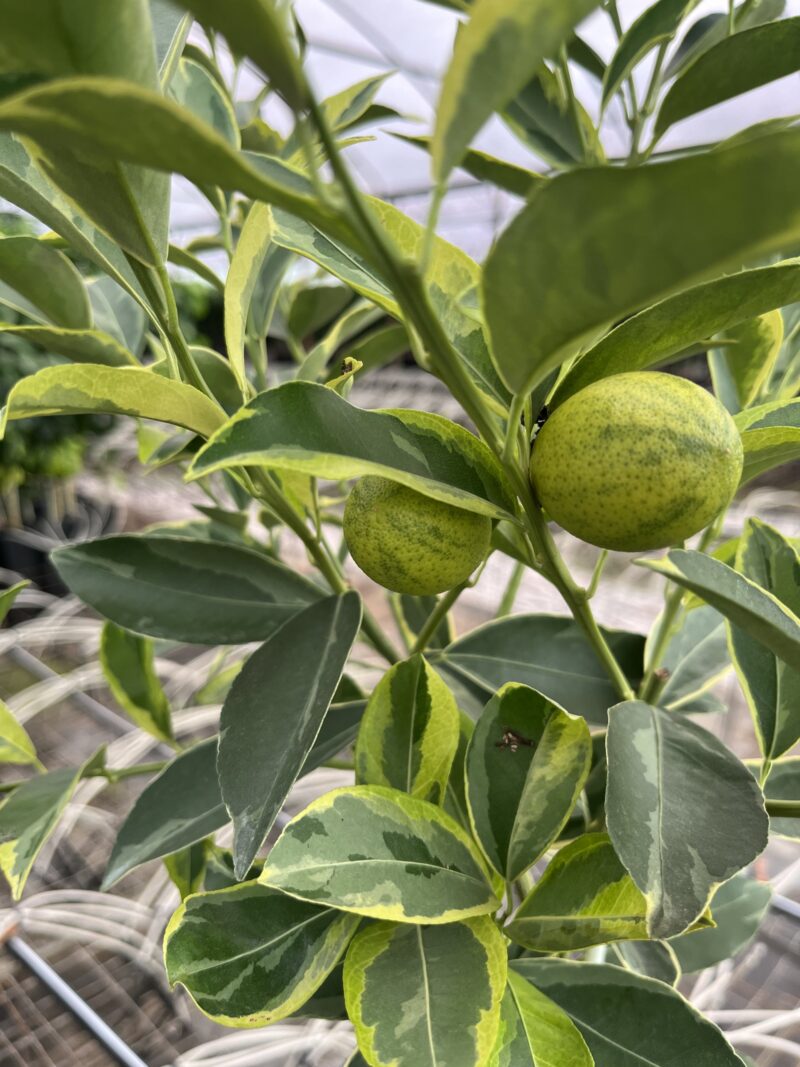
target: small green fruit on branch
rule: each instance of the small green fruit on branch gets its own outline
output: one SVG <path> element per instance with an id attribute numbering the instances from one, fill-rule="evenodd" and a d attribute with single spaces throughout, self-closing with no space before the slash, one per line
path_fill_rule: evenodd
<path id="1" fill-rule="evenodd" d="M 580 539 L 603 548 L 629 552 L 660 548 L 679 543 L 707 526 L 730 503 L 741 477 L 743 454 L 740 436 L 730 415 L 709 392 L 684 379 L 658 372 L 632 372 L 603 379 L 574 394 L 549 418 L 537 436 L 531 457 L 530 476 L 540 504 L 557 523 Z"/>
<path id="2" fill-rule="evenodd" d="M 491 520 L 426 496 L 383 477 L 367 476 L 356 482 L 346 504 L 344 516 L 344 535 L 353 558 L 360 568 L 377 583 L 395 592 L 421 596 L 443 592 L 463 583 L 485 558 L 490 546 Z"/>

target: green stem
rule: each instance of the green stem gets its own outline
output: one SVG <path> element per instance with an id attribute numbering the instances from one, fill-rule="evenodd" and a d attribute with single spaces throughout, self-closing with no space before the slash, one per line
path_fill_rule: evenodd
<path id="1" fill-rule="evenodd" d="M 178 310 L 169 276 L 165 265 L 161 264 L 155 269 L 162 287 L 166 310 L 166 315 L 162 323 L 163 328 L 174 351 L 181 369 L 182 374 L 187 382 L 204 394 L 216 404 L 216 399 L 200 373 L 181 330 Z"/>
<path id="2" fill-rule="evenodd" d="M 509 411 L 505 438 L 502 455 L 502 461 L 505 467 L 515 462 L 515 452 L 519 438 L 519 434 L 522 415 L 527 397 L 522 394 L 515 394 L 512 399 Z"/>
<path id="3" fill-rule="evenodd" d="M 728 9 L 728 35 L 733 35 L 735 31 L 735 0 L 729 0 Z"/>
<path id="4" fill-rule="evenodd" d="M 519 488 L 528 522 L 529 534 L 534 551 L 545 564 L 545 575 L 558 590 L 570 609 L 571 613 L 591 644 L 623 700 L 635 700 L 635 694 L 595 619 L 589 604 L 586 591 L 577 585 L 569 572 L 527 484 L 521 478 Z"/>
<path id="5" fill-rule="evenodd" d="M 670 42 L 669 40 L 662 43 L 659 48 L 644 103 L 635 120 L 630 159 L 630 163 L 636 163 L 649 157 L 655 147 L 656 141 L 652 140 L 644 154 L 640 153 L 639 147 L 642 133 L 648 120 L 653 113 L 661 84 L 662 69 Z"/>
<path id="6" fill-rule="evenodd" d="M 505 617 L 511 613 L 521 584 L 522 579 L 527 568 L 521 561 L 515 561 L 510 577 L 503 594 L 495 615 L 497 619 Z"/>
<path id="7" fill-rule="evenodd" d="M 156 761 L 156 762 L 141 764 L 123 768 L 97 768 L 86 773 L 85 778 L 105 778 L 110 784 L 132 777 L 158 773 L 164 769 L 168 761 Z M 0 783 L 0 793 L 11 792 L 31 779 L 24 779 L 17 781 Z M 39 768 L 45 770 L 40 763 Z"/>
<path id="8" fill-rule="evenodd" d="M 632 75 L 626 79 L 625 85 L 628 89 L 630 97 L 630 105 L 625 107 L 626 120 L 633 134 L 635 119 L 639 112 L 638 101 L 635 84 Z M 606 10 L 612 22 L 618 43 L 624 35 L 624 32 L 619 15 L 616 0 L 608 0 Z"/>
<path id="9" fill-rule="evenodd" d="M 643 701 L 650 703 L 656 699 L 663 684 L 663 677 L 660 673 L 661 662 L 671 639 L 682 608 L 685 591 L 681 586 L 673 585 L 667 594 L 664 607 L 653 639 L 653 648 L 648 669 L 640 687 L 640 696 Z"/>
<path id="10" fill-rule="evenodd" d="M 574 127 L 581 147 L 582 159 L 586 161 L 589 155 L 589 147 L 587 142 L 586 133 L 580 112 L 579 106 L 572 79 L 566 46 L 562 46 L 559 53 L 559 63 L 569 104 Z"/>
<path id="11" fill-rule="evenodd" d="M 417 638 L 410 651 L 410 656 L 424 651 L 440 624 L 446 617 L 453 606 L 465 589 L 469 587 L 471 582 L 467 581 L 460 584 L 443 595 L 439 600 L 423 626 Z"/>
<path id="12" fill-rule="evenodd" d="M 765 804 L 767 812 L 771 817 L 778 818 L 785 818 L 800 819 L 800 801 L 776 800 L 767 800 Z"/>
<path id="13" fill-rule="evenodd" d="M 609 550 L 603 549 L 600 554 L 593 570 L 589 585 L 586 590 L 586 596 L 589 601 L 595 596 L 606 564 L 609 557 Z"/>

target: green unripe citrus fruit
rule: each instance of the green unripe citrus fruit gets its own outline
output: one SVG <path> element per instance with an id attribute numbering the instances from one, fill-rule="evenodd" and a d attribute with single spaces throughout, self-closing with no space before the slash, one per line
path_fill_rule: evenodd
<path id="1" fill-rule="evenodd" d="M 375 582 L 392 591 L 415 595 L 431 595 L 448 590 L 466 580 L 488 553 L 492 520 L 429 497 L 383 477 L 365 476 L 355 483 L 347 502 L 344 515 L 344 535 L 352 557 L 361 569 Z"/>
<path id="2" fill-rule="evenodd" d="M 622 551 L 641 551 L 677 544 L 707 526 L 732 499 L 741 477 L 743 454 L 740 436 L 730 415 L 710 393 L 685 379 L 657 372 L 633 372 L 601 379 L 570 397 L 547 420 L 535 441 L 531 458 L 531 480 L 541 505 L 557 523 L 580 539 L 600 547 Z"/>

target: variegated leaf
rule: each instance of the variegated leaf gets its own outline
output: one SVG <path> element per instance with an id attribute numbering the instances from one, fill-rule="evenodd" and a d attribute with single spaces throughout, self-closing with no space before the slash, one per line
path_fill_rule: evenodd
<path id="1" fill-rule="evenodd" d="M 508 983 L 502 1004 L 500 1025 L 497 1042 L 487 1067 L 584 1067 L 594 1067 L 594 1061 L 580 1032 L 565 1012 L 524 978 L 512 970 L 508 976 Z"/>
<path id="2" fill-rule="evenodd" d="M 164 957 L 169 982 L 184 985 L 201 1011 L 222 1025 L 241 1027 L 264 1027 L 292 1014 L 311 997 L 338 962 L 360 921 L 356 916 L 299 901 L 254 881 L 187 898 L 170 920 L 164 939 Z"/>
<path id="3" fill-rule="evenodd" d="M 103 755 L 101 751 L 78 768 L 65 768 L 38 775 L 17 787 L 0 807 L 0 869 L 8 881 L 13 900 L 20 899 L 26 882 L 38 854 L 57 824 L 84 772 Z"/>
<path id="4" fill-rule="evenodd" d="M 789 664 L 797 663 L 800 655 L 800 619 L 774 595 L 720 561 L 697 551 L 672 549 L 664 560 L 641 559 L 634 562 L 657 572 L 696 594 L 726 617 L 731 624 L 739 628 L 756 641 L 770 649 L 779 658 Z"/>
<path id="5" fill-rule="evenodd" d="M 217 737 L 212 737 L 179 754 L 142 791 L 118 832 L 105 872 L 102 888 L 107 889 L 131 870 L 142 864 L 186 848 L 218 830 L 230 820 L 223 803 L 216 774 Z"/>
<path id="6" fill-rule="evenodd" d="M 562 960 L 530 960 L 513 961 L 512 968 L 557 1004 L 568 1014 L 582 1034 L 594 1059 L 595 1067 L 717 1067 L 742 1067 L 742 1063 L 717 1027 L 703 1017 L 670 985 L 626 971 L 619 967 Z"/>
<path id="7" fill-rule="evenodd" d="M 744 463 L 741 485 L 745 484 L 757 476 L 776 467 L 800 458 L 800 399 L 785 399 L 766 403 L 740 413 L 734 418 L 741 434 L 744 452 Z"/>
<path id="8" fill-rule="evenodd" d="M 354 1024 L 361 1053 L 371 1067 L 480 1067 L 485 1064 L 497 1037 L 502 996 L 506 984 L 507 962 L 504 940 L 491 918 L 482 917 L 443 926 L 413 927 L 384 922 L 369 927 L 356 936 L 345 958 L 344 983 L 348 1015 Z"/>
<path id="9" fill-rule="evenodd" d="M 729 629 L 730 649 L 735 668 L 753 718 L 762 753 L 766 759 L 774 759 L 786 753 L 800 737 L 800 659 L 793 665 L 778 658 L 768 647 L 754 639 L 738 625 L 730 624 Z M 738 545 L 736 567 L 743 575 L 774 596 L 790 611 L 800 618 L 800 556 L 792 544 L 777 531 L 756 519 L 750 519 Z"/>
<path id="10" fill-rule="evenodd" d="M 260 881 L 302 899 L 326 904 L 363 915 L 400 922 L 440 924 L 495 911 L 499 905 L 494 888 L 472 841 L 460 826 L 437 807 L 394 790 L 376 786 L 360 786 L 334 790 L 315 801 L 289 823 L 270 852 Z"/>
<path id="11" fill-rule="evenodd" d="M 540 693 L 525 686 L 511 684 L 503 687 L 487 706 L 475 728 L 466 756 L 467 796 L 473 830 L 493 868 L 507 881 L 513 881 L 532 865 L 559 834 L 570 815 L 588 775 L 591 763 L 591 738 L 585 719 L 571 716 Z"/>
<path id="12" fill-rule="evenodd" d="M 273 469 L 291 470 L 332 480 L 343 480 L 370 474 L 379 474 L 434 498 L 475 513 L 505 518 L 513 508 L 502 470 L 486 445 L 460 426 L 439 416 L 410 410 L 369 412 L 355 407 L 324 386 L 315 383 L 294 381 L 263 392 L 233 416 L 197 455 L 190 472 L 194 479 L 231 466 L 255 465 Z"/>
<path id="13" fill-rule="evenodd" d="M 758 881 L 745 875 L 738 875 L 718 889 L 711 901 L 710 908 L 713 925 L 702 930 L 688 932 L 668 943 L 675 954 L 683 972 L 690 973 L 714 966 L 737 955 L 756 935 L 770 903 L 773 888 L 767 883 Z"/>
<path id="14" fill-rule="evenodd" d="M 224 802 L 233 820 L 234 834 L 233 854 L 237 877 L 244 878 L 310 752 L 332 700 L 360 626 L 362 611 L 359 595 L 352 591 L 320 600 L 289 620 L 254 653 L 234 681 L 222 708 L 217 768 Z"/>
<path id="15" fill-rule="evenodd" d="M 436 804 L 442 801 L 459 740 L 459 715 L 455 700 L 447 687 L 420 654 L 392 667 L 381 680 L 369 699 L 360 728 L 355 757 L 357 783 L 391 787 Z"/>
<path id="16" fill-rule="evenodd" d="M 606 814 L 608 829 L 618 855 L 648 900 L 648 932 L 655 938 L 673 937 L 686 929 L 702 914 L 715 887 L 749 864 L 766 847 L 768 823 L 761 792 L 747 769 L 718 739 L 689 720 L 638 700 L 617 705 L 609 714 Z M 697 816 L 704 810 L 717 813 L 713 822 Z"/>
<path id="17" fill-rule="evenodd" d="M 155 669 L 153 643 L 149 640 L 106 621 L 101 635 L 100 658 L 106 680 L 116 700 L 138 726 L 159 739 L 169 741 L 172 737 L 171 713 L 169 702 L 162 688 Z"/>
<path id="18" fill-rule="evenodd" d="M 0 699 L 0 763 L 19 765 L 41 765 L 38 760 L 35 747 L 23 726 L 17 720 L 12 712 L 4 702 Z"/>
<path id="19" fill-rule="evenodd" d="M 529 949 L 544 952 L 566 952 L 620 940 L 644 939 L 648 937 L 646 917 L 647 901 L 623 866 L 606 834 L 587 834 L 562 848 L 551 861 L 544 873 L 520 906 L 506 932 L 511 939 Z"/>
<path id="20" fill-rule="evenodd" d="M 658 666 L 668 672 L 668 679 L 659 699 L 664 707 L 689 712 L 695 709 L 697 698 L 706 692 L 731 666 L 727 643 L 727 634 L 724 618 L 713 608 L 701 605 L 688 613 L 679 629 L 670 641 Z"/>

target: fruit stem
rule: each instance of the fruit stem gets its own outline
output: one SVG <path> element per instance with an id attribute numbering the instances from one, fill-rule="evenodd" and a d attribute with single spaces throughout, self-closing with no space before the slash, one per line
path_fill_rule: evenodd
<path id="1" fill-rule="evenodd" d="M 527 566 L 519 560 L 514 565 L 508 582 L 495 615 L 497 619 L 505 617 L 511 613 Z"/>
<path id="2" fill-rule="evenodd" d="M 445 618 L 464 590 L 472 584 L 468 580 L 456 586 L 441 597 L 427 619 L 419 633 L 415 642 L 411 648 L 409 654 L 413 655 L 424 651 L 440 624 Z"/>
<path id="3" fill-rule="evenodd" d="M 558 590 L 567 604 L 575 620 L 584 632 L 623 700 L 635 700 L 635 694 L 595 619 L 588 601 L 587 591 L 576 584 L 556 546 L 548 527 L 524 476 L 516 471 L 519 494 L 523 502 L 528 523 L 529 535 L 534 551 L 545 563 L 545 575 Z"/>

